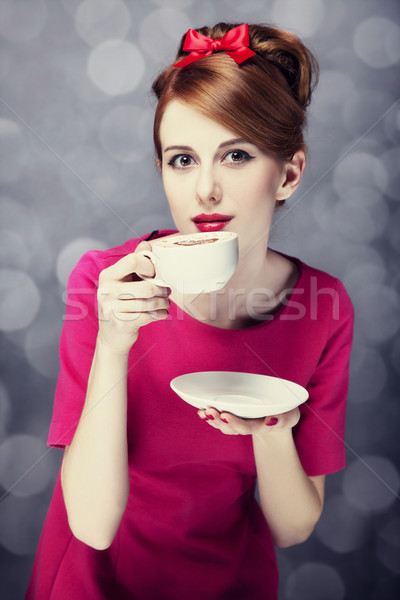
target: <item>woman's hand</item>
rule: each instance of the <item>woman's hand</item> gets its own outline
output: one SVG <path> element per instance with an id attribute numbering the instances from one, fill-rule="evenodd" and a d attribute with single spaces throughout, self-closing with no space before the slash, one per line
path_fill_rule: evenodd
<path id="1" fill-rule="evenodd" d="M 136 281 L 135 275 L 153 277 L 155 272 L 152 262 L 146 257 L 138 253 L 143 250 L 151 250 L 151 245 L 147 242 L 143 242 L 138 245 L 137 249 L 100 273 L 97 296 L 99 312 L 99 331 L 98 340 L 104 346 L 119 354 L 126 355 L 138 336 L 139 328 L 151 322 L 168 318 L 170 301 L 168 297 L 171 292 L 170 288 L 157 286 L 150 281 Z"/>
<path id="2" fill-rule="evenodd" d="M 264 436 L 276 432 L 292 429 L 298 422 L 300 418 L 300 409 L 298 407 L 288 412 L 263 418 L 249 419 L 244 419 L 227 412 L 220 412 L 214 408 L 208 408 L 204 410 L 199 410 L 197 414 L 203 420 L 207 421 L 208 424 L 227 435 L 247 435 Z"/>

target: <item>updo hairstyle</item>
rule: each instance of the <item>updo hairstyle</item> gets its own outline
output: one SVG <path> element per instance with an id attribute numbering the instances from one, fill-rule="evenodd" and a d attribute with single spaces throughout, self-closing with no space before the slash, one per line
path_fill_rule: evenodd
<path id="1" fill-rule="evenodd" d="M 291 159 L 297 150 L 306 150 L 303 133 L 306 122 L 306 110 L 310 102 L 312 92 L 318 80 L 318 64 L 313 55 L 297 36 L 290 32 L 265 25 L 249 24 L 250 48 L 257 54 L 239 65 L 224 52 L 215 52 L 182 68 L 176 68 L 172 65 L 165 68 L 155 80 L 152 89 L 158 100 L 154 123 L 154 140 L 157 157 L 161 162 L 162 154 L 159 132 L 163 113 L 168 103 L 175 100 L 186 103 L 196 110 L 229 129 L 236 134 L 283 162 Z M 206 26 L 196 30 L 200 33 L 219 40 L 226 32 L 239 25 L 220 22 L 213 27 Z M 184 35 L 181 41 L 175 62 L 190 54 L 183 51 Z"/>

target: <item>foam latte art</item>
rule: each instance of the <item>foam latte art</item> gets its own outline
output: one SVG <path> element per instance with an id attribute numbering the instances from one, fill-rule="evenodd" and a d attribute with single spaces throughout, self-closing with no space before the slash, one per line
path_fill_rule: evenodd
<path id="1" fill-rule="evenodd" d="M 213 238 L 211 239 L 207 239 L 195 240 L 191 239 L 178 241 L 174 242 L 174 245 L 181 246 L 190 246 L 204 244 L 212 243 L 218 241 L 218 238 Z"/>
<path id="2" fill-rule="evenodd" d="M 236 234 L 232 232 L 222 232 L 220 233 L 203 233 L 173 236 L 170 236 L 154 243 L 154 246 L 158 246 L 163 248 L 188 247 L 203 246 L 209 244 L 219 244 L 235 238 Z"/>

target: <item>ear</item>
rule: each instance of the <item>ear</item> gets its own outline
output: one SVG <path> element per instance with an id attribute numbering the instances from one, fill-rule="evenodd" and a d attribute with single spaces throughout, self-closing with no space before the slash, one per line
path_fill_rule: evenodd
<path id="1" fill-rule="evenodd" d="M 279 187 L 276 197 L 276 201 L 281 201 L 290 197 L 297 188 L 301 180 L 302 175 L 304 171 L 306 161 L 304 150 L 299 150 L 293 155 L 292 159 L 284 164 L 282 177 L 283 181 Z"/>
<path id="2" fill-rule="evenodd" d="M 156 160 L 156 164 L 161 174 L 162 168 L 162 163 L 160 159 L 158 157 Z"/>

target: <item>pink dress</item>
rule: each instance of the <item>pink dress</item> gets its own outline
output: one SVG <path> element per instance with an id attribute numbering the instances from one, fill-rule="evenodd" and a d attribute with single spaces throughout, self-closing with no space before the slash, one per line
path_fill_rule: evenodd
<path id="1" fill-rule="evenodd" d="M 197 321 L 172 303 L 169 319 L 144 326 L 130 353 L 128 384 L 128 436 L 130 479 L 130 499 L 115 539 L 108 550 L 95 550 L 76 539 L 69 528 L 59 477 L 43 528 L 27 594 L 26 600 L 272 600 L 277 598 L 278 576 L 274 548 L 268 526 L 255 498 L 256 471 L 251 436 L 227 436 L 198 419 L 196 409 L 187 404 L 170 389 L 170 379 L 187 372 L 220 370 L 258 373 L 289 379 L 306 387 L 310 395 L 308 402 L 301 407 L 302 417 L 294 432 L 296 447 L 307 475 L 329 474 L 345 466 L 344 435 L 345 409 L 348 381 L 348 364 L 353 330 L 353 308 L 347 293 L 338 280 L 293 258 L 300 270 L 299 279 L 290 297 L 270 319 L 243 330 L 220 329 Z M 48 444 L 60 448 L 71 443 L 81 413 L 97 334 L 96 293 L 99 272 L 136 248 L 147 235 L 110 250 L 90 252 L 83 256 L 70 276 L 65 321 L 60 343 L 61 365 Z M 173 232 L 161 230 L 155 237 Z"/>

